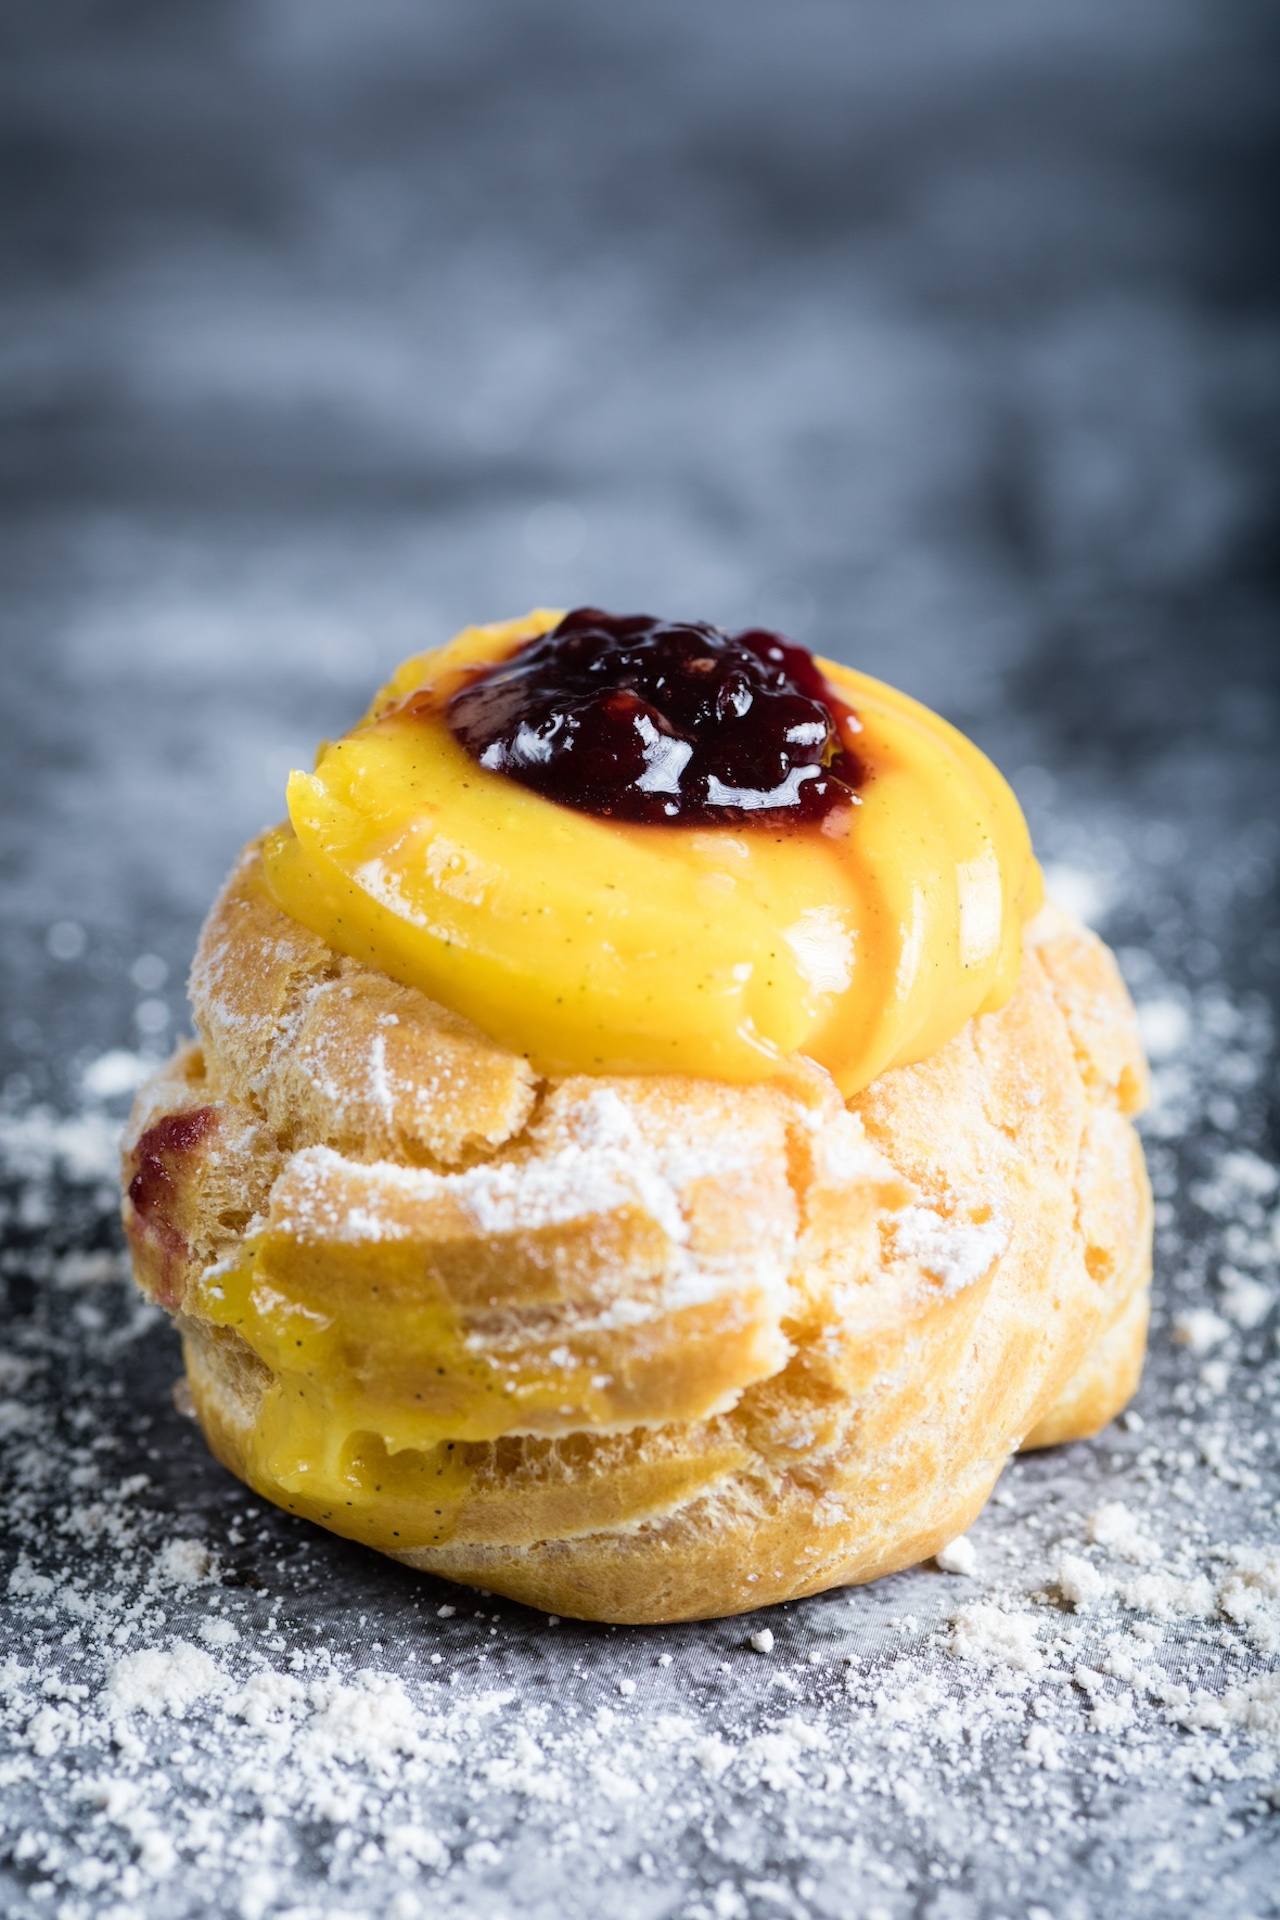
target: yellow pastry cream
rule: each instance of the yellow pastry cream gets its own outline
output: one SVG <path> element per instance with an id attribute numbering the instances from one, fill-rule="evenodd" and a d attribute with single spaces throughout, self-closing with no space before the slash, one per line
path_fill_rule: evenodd
<path id="1" fill-rule="evenodd" d="M 350 734 L 321 747 L 314 772 L 291 776 L 287 823 L 267 839 L 265 876 L 279 906 L 338 950 L 426 993 L 527 1057 L 539 1074 L 682 1074 L 736 1083 L 788 1078 L 817 1061 L 848 1098 L 887 1069 L 929 1056 L 977 1013 L 998 1009 L 1011 995 L 1020 965 L 1022 924 L 1040 905 L 1040 877 L 1017 800 L 989 760 L 951 725 L 906 695 L 847 667 L 805 656 L 827 689 L 841 744 L 856 760 L 860 779 L 817 817 L 791 818 L 787 806 L 736 807 L 730 799 L 693 819 L 607 817 L 559 802 L 470 753 L 449 722 L 458 694 L 558 625 L 561 614 L 541 610 L 515 621 L 466 629 L 445 647 L 407 660 Z M 656 798 L 676 785 L 666 738 L 648 786 Z"/>

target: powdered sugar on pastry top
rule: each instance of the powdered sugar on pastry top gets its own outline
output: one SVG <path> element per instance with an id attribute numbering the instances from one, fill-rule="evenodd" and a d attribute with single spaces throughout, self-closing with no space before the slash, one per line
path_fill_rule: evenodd
<path id="1" fill-rule="evenodd" d="M 984 1278 L 1009 1245 L 1009 1232 L 1000 1214 L 991 1213 L 984 1219 L 967 1218 L 962 1215 L 947 1217 L 932 1207 L 917 1204 L 894 1214 L 889 1232 L 897 1259 L 913 1263 L 941 1288 L 943 1295 L 952 1295 Z"/>

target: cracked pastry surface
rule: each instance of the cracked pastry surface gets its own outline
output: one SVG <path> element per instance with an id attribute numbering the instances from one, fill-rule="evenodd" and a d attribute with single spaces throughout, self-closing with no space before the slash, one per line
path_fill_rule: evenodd
<path id="1" fill-rule="evenodd" d="M 242 859 L 207 922 L 191 985 L 198 1034 L 141 1093 L 126 1142 L 126 1220 L 139 1282 L 177 1318 L 194 1408 L 219 1459 L 273 1501 L 414 1565 L 564 1614 L 627 1622 L 721 1615 L 891 1571 L 927 1556 L 970 1524 L 1013 1450 L 1093 1432 L 1126 1403 L 1142 1366 L 1149 1278 L 1150 1202 L 1131 1116 L 1144 1099 L 1145 1066 L 1115 962 L 1096 938 L 1049 906 L 1028 924 L 1017 990 L 917 1063 L 887 1070 L 846 1103 L 819 1067 L 781 1083 L 739 1085 L 667 1075 L 548 1075 L 419 991 L 333 949 L 275 904 L 255 846 Z"/>

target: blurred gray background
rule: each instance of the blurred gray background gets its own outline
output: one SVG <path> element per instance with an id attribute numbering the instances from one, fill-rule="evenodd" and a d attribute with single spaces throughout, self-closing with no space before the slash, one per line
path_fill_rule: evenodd
<path id="1" fill-rule="evenodd" d="M 625 8 L 568 0 L 8 0 L 0 10 L 0 111 L 5 179 L 0 410 L 5 1059 L 37 1087 L 78 1048 L 130 1036 L 129 963 L 143 949 L 168 961 L 174 1019 L 196 922 L 236 844 L 280 810 L 283 775 L 350 718 L 395 659 L 470 620 L 573 601 L 767 624 L 897 681 L 973 730 L 1023 782 L 1032 811 L 1067 780 L 1073 807 L 1115 781 L 1150 812 L 1229 820 L 1273 809 L 1277 703 L 1273 535 L 1280 377 L 1276 346 L 1276 14 L 1258 0 L 651 0 Z"/>

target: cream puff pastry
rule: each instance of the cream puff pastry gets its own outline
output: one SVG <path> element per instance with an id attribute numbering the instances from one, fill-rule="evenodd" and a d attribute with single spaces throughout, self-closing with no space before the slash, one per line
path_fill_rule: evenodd
<path id="1" fill-rule="evenodd" d="M 139 1285 L 175 1316 L 194 1410 L 218 1459 L 275 1503 L 417 1567 L 571 1616 L 640 1623 L 728 1614 L 909 1566 L 965 1531 L 1014 1450 L 1094 1433 L 1127 1402 L 1143 1364 L 1150 1269 L 1150 1199 L 1132 1116 L 1147 1084 L 1132 1011 L 1112 958 L 1096 938 L 1038 897 L 1038 874 L 1013 795 L 974 747 L 906 697 L 761 634 L 614 620 L 587 610 L 478 629 L 404 667 L 351 734 L 290 783 L 290 822 L 247 849 L 208 918 L 191 980 L 197 1034 L 141 1092 L 125 1144 L 125 1219 Z"/>

